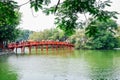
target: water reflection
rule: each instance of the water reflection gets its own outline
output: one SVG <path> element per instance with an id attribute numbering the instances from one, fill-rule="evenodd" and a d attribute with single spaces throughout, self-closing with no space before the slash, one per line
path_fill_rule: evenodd
<path id="1" fill-rule="evenodd" d="M 90 66 L 91 74 L 90 72 L 91 79 L 97 80 L 98 79 L 103 79 L 101 80 L 108 79 L 106 80 L 115 79 L 117 78 L 113 76 L 114 72 L 113 57 L 113 53 L 109 53 L 109 51 L 105 52 L 107 51 L 94 51 L 97 53 L 94 53 L 90 51 L 88 51 L 85 56 L 86 61 L 89 63 L 89 68 Z"/>
<path id="2" fill-rule="evenodd" d="M 3 58 L 0 58 L 0 70 L 4 69 L 4 71 L 0 71 L 0 76 L 5 76 L 2 74 L 7 73 L 5 74 L 10 73 L 15 76 L 14 77 L 14 78 L 10 80 L 118 80 L 120 79 L 119 74 L 120 76 L 120 51 L 106 51 L 88 50 L 72 51 L 58 50 L 60 51 L 49 52 L 47 55 L 45 52 L 37 54 L 37 55 L 33 53 L 32 55 L 15 55 Z M 9 66 L 9 68 L 3 67 L 5 66 Z M 2 80 L 8 80 L 6 78 Z M 12 71 L 13 72 L 8 72 L 8 71 Z M 2 64 L 3 63 L 5 64 Z M 17 74 L 19 75 L 16 75 Z M 1 80 L 3 79 L 0 79 Z"/>
<path id="3" fill-rule="evenodd" d="M 5 57 L 0 56 L 0 80 L 18 80 L 18 74 L 17 76 L 16 71 L 12 70 L 12 69 L 8 63 L 7 64 L 8 60 L 7 57 L 9 56 L 3 56 Z"/>

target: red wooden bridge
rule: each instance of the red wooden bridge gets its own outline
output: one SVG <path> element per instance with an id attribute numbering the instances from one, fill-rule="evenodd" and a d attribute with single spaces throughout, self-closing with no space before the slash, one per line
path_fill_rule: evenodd
<path id="1" fill-rule="evenodd" d="M 52 41 L 24 41 L 26 42 L 22 41 L 24 42 L 14 43 L 16 42 L 10 43 L 8 44 L 8 48 L 12 50 L 16 49 L 16 54 L 17 52 L 17 48 L 21 48 L 21 53 L 24 53 L 25 47 L 28 47 L 29 49 L 29 54 L 31 54 L 31 48 L 34 47 L 35 47 L 36 51 L 37 54 L 38 47 L 39 49 L 40 47 L 42 52 L 44 48 L 45 49 L 46 49 L 47 52 L 49 48 L 55 49 L 54 48 L 57 50 L 59 49 L 57 48 L 67 48 L 71 50 L 74 46 L 74 45 L 68 42 Z"/>

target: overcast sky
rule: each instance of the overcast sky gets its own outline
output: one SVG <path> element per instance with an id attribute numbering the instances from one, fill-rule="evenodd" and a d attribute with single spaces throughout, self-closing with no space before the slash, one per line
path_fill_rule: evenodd
<path id="1" fill-rule="evenodd" d="M 20 12 L 22 13 L 22 20 L 20 25 L 18 26 L 24 29 L 30 29 L 28 30 L 38 31 L 50 28 L 54 28 L 55 27 L 54 22 L 54 16 L 53 15 L 47 16 L 43 13 L 41 12 L 43 11 L 36 12 L 38 13 L 34 12 L 32 13 L 34 14 L 32 14 L 30 6 L 30 4 L 27 4 L 25 5 L 20 8 Z M 114 3 L 112 3 L 110 8 L 107 9 L 112 10 L 119 12 L 120 14 L 120 0 L 110 0 Z M 19 5 L 24 3 L 28 1 L 29 0 L 14 0 L 17 1 Z M 120 23 L 120 15 L 118 15 L 118 19 L 119 18 L 117 21 L 119 25 Z M 51 4 L 57 4 L 57 1 L 59 0 L 55 0 L 51 1 L 54 2 Z"/>

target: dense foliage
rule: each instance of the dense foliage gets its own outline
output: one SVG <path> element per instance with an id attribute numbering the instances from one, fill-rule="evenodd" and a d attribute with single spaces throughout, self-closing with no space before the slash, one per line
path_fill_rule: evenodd
<path id="1" fill-rule="evenodd" d="M 84 49 L 87 39 L 86 35 L 85 34 L 85 30 L 83 29 L 79 29 L 81 30 L 76 30 L 76 33 L 74 34 L 68 38 L 69 41 L 74 44 L 76 49 Z"/>
<path id="2" fill-rule="evenodd" d="M 108 20 L 107 22 L 101 21 L 95 21 L 89 25 L 86 29 L 86 33 L 89 37 L 89 39 L 87 43 L 88 46 L 93 49 L 112 49 L 116 47 L 117 47 L 118 41 L 115 35 L 116 35 L 116 31 L 118 26 L 117 26 L 116 22 L 112 20 Z"/>
<path id="3" fill-rule="evenodd" d="M 64 34 L 70 35 L 74 33 L 76 28 L 78 28 L 82 26 L 83 26 L 83 24 L 81 20 L 83 19 L 79 17 L 80 14 L 84 14 L 84 15 L 86 19 L 87 20 L 86 13 L 89 13 L 90 17 L 91 15 L 94 20 L 90 20 L 92 21 L 97 20 L 104 21 L 102 20 L 107 21 L 105 20 L 112 18 L 110 17 L 118 18 L 114 15 L 118 12 L 110 12 L 106 10 L 103 9 L 107 6 L 110 6 L 111 1 L 109 0 L 104 1 L 98 0 L 65 0 L 61 2 L 59 1 L 61 0 L 58 0 L 58 1 L 57 5 L 53 6 L 49 8 L 45 8 L 43 7 L 45 13 L 48 14 L 55 13 L 56 18 L 54 19 L 56 19 L 55 23 L 57 24 L 57 28 L 58 27 L 64 31 L 66 33 Z M 34 0 L 37 1 L 45 1 L 43 0 Z M 87 21 L 86 20 L 86 23 L 90 24 Z"/>
<path id="4" fill-rule="evenodd" d="M 67 36 L 65 36 L 64 32 L 60 30 L 56 29 L 46 29 L 46 30 L 38 32 L 33 32 L 29 37 L 30 40 L 54 40 L 65 41 L 67 38 Z"/>
<path id="5" fill-rule="evenodd" d="M 20 30 L 18 37 L 15 41 L 17 42 L 18 41 L 25 41 L 29 39 L 29 37 L 33 32 L 34 31 L 20 29 L 19 32 Z"/>
<path id="6" fill-rule="evenodd" d="M 15 10 L 17 6 L 17 3 L 13 1 L 9 1 L 3 0 L 4 1 L 0 1 L 0 40 L 1 42 L 5 41 L 9 41 L 7 40 L 11 41 L 15 40 L 17 38 L 19 31 L 19 29 L 17 29 L 17 25 L 19 24 L 20 18 L 20 13 L 16 10 Z"/>

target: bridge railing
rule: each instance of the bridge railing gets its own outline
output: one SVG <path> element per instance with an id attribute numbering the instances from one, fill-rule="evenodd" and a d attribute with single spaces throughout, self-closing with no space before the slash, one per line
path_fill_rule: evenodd
<path id="1" fill-rule="evenodd" d="M 11 43 L 8 44 L 8 48 L 13 49 L 11 48 L 16 48 L 27 47 L 34 46 L 38 46 L 51 45 L 56 45 L 60 46 L 58 45 L 63 46 L 74 47 L 74 45 L 69 43 L 70 42 L 66 42 L 52 41 L 29 41 L 31 42 L 27 41 L 26 42 L 22 42 L 16 43 L 15 42 Z"/>

